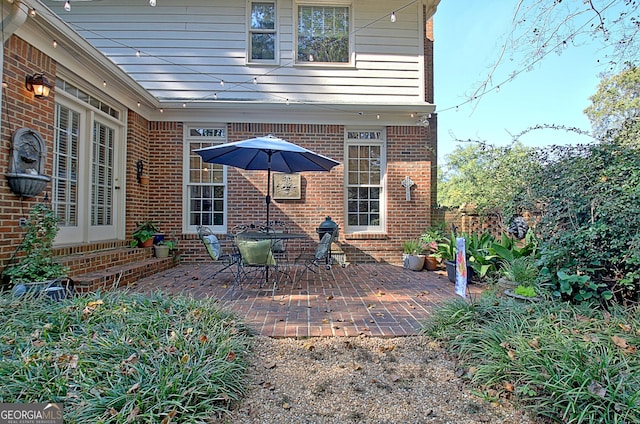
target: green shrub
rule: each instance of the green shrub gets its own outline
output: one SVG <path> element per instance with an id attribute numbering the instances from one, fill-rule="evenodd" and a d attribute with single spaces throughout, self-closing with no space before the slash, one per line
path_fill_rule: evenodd
<path id="1" fill-rule="evenodd" d="M 501 264 L 501 274 L 508 280 L 525 287 L 532 287 L 535 285 L 539 272 L 538 268 L 533 257 L 524 256 L 524 257 L 515 258 L 510 262 L 504 260 Z"/>
<path id="2" fill-rule="evenodd" d="M 483 295 L 476 303 L 457 300 L 444 304 L 436 310 L 424 329 L 425 333 L 442 341 L 447 351 L 458 357 L 465 377 L 490 399 L 513 398 L 522 406 L 538 416 L 550 418 L 555 422 L 588 423 L 625 423 L 640 422 L 640 356 L 637 351 L 640 346 L 640 307 L 625 309 L 614 305 L 606 312 L 586 304 L 574 305 L 541 301 L 534 304 Z"/>
<path id="3" fill-rule="evenodd" d="M 541 208 L 542 216 L 536 227 L 541 239 L 540 260 L 542 267 L 546 268 L 547 285 L 562 299 L 576 302 L 595 299 L 606 300 L 613 297 L 620 302 L 640 302 L 640 232 L 640 201 L 640 146 L 637 141 L 640 137 L 640 121 L 629 122 L 613 139 L 594 144 L 578 146 L 556 146 L 538 151 L 531 159 L 546 166 L 544 172 L 529 175 L 530 184 L 515 200 L 520 208 L 531 210 Z"/>
<path id="4" fill-rule="evenodd" d="M 65 422 L 90 423 L 159 422 L 169 416 L 176 415 L 172 422 L 204 422 L 226 411 L 231 403 L 239 399 L 245 390 L 244 375 L 250 339 L 244 326 L 212 300 L 198 300 L 182 297 L 171 298 L 158 294 L 147 296 L 118 291 L 81 296 L 58 302 L 25 296 L 17 300 L 5 295 L 0 296 L 0 313 L 4 320 L 0 332 L 0 378 L 3 388 L 0 392 L 0 402 L 64 402 Z"/>

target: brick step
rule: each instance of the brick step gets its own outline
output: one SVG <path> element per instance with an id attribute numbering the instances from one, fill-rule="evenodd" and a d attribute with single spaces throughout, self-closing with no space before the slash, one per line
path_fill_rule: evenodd
<path id="1" fill-rule="evenodd" d="M 119 247 L 103 250 L 84 253 L 76 253 L 64 256 L 58 256 L 56 261 L 69 268 L 69 275 L 72 276 L 89 272 L 101 271 L 119 265 L 125 265 L 129 263 L 141 261 L 153 257 L 153 248 L 139 248 Z"/>
<path id="2" fill-rule="evenodd" d="M 179 258 L 171 256 L 167 258 L 157 258 L 153 257 L 113 266 L 97 271 L 79 275 L 72 276 L 75 286 L 75 290 L 80 293 L 91 292 L 98 290 L 109 290 L 118 287 L 124 287 L 150 275 L 167 270 L 175 266 L 179 263 Z"/>

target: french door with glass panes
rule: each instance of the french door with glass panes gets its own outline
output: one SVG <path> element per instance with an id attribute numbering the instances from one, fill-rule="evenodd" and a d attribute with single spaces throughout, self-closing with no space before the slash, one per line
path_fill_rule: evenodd
<path id="1" fill-rule="evenodd" d="M 117 239 L 122 222 L 123 211 L 121 163 L 121 131 L 118 123 L 107 117 L 80 105 L 61 101 L 56 104 L 54 138 L 54 175 L 52 183 L 52 205 L 61 221 L 61 228 L 56 243 L 72 243 L 91 242 Z"/>

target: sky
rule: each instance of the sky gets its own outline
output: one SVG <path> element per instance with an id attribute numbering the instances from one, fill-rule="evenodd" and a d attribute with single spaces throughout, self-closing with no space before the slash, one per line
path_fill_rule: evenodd
<path id="1" fill-rule="evenodd" d="M 508 145 L 512 140 L 511 134 L 517 134 L 530 127 L 541 124 L 558 124 L 590 131 L 590 124 L 583 111 L 590 103 L 589 97 L 595 93 L 602 73 L 607 71 L 606 60 L 602 61 L 603 52 L 592 43 L 575 46 L 571 44 L 560 54 L 552 53 L 508 83 L 501 84 L 515 71 L 522 70 L 518 63 L 506 61 L 492 81 L 501 88 L 481 97 L 478 102 L 462 105 L 487 76 L 498 55 L 501 45 L 510 29 L 516 0 L 441 0 L 434 21 L 434 55 L 435 101 L 438 114 L 438 158 L 441 165 L 458 144 L 455 140 L 481 140 L 496 145 Z M 569 144 L 590 142 L 588 137 L 566 132 L 546 129 L 528 133 L 520 139 L 526 146 L 542 146 L 552 144 Z"/>

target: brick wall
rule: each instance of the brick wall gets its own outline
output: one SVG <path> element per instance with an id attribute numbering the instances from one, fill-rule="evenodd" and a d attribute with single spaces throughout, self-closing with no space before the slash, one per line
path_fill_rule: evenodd
<path id="1" fill-rule="evenodd" d="M 401 258 L 401 245 L 404 240 L 415 237 L 431 224 L 431 208 L 435 198 L 436 117 L 432 116 L 429 127 L 387 127 L 387 185 L 388 233 L 382 234 L 340 235 L 340 243 L 350 261 L 383 261 L 399 263 Z M 179 246 L 185 259 L 206 257 L 198 239 L 192 235 L 181 235 L 182 212 L 183 124 L 178 122 L 149 122 L 134 111 L 127 111 L 126 196 L 126 239 L 130 240 L 136 222 L 150 219 L 159 223 L 162 231 L 168 234 L 174 233 L 183 238 Z M 47 146 L 45 173 L 51 175 L 52 161 L 55 88 L 48 99 L 35 99 L 24 87 L 25 76 L 44 71 L 54 82 L 57 63 L 16 36 L 12 36 L 5 45 L 4 80 L 7 84 L 4 94 L 2 116 L 2 146 L 0 158 L 6 172 L 9 161 L 11 134 L 18 128 L 29 127 L 41 132 Z M 311 238 L 318 239 L 314 229 L 329 215 L 344 229 L 344 165 L 339 165 L 330 172 L 314 172 L 302 173 L 302 200 L 272 200 L 270 217 L 292 223 L 293 231 L 306 232 Z M 344 158 L 344 126 L 311 124 L 230 123 L 227 128 L 229 141 L 270 134 L 280 137 L 342 162 Z M 265 219 L 266 172 L 228 169 L 229 226 Z M 0 260 L 4 266 L 21 240 L 23 231 L 18 227 L 18 218 L 26 216 L 34 202 L 43 200 L 44 194 L 34 199 L 21 199 L 11 193 L 6 182 L 0 188 Z M 412 190 L 412 201 L 406 201 L 401 181 L 408 175 L 416 184 Z M 148 185 L 140 184 L 136 178 L 136 162 L 143 160 L 144 172 L 151 178 Z M 96 246 L 86 246 L 85 252 L 91 251 Z"/>
<path id="2" fill-rule="evenodd" d="M 7 87 L 3 89 L 2 104 L 2 127 L 1 132 L 0 167 L 2 176 L 9 169 L 12 133 L 21 128 L 28 127 L 40 133 L 46 145 L 45 175 L 51 176 L 52 170 L 53 128 L 55 89 L 52 89 L 49 97 L 45 99 L 36 99 L 25 87 L 25 77 L 35 73 L 44 72 L 53 85 L 56 72 L 56 63 L 46 55 L 16 36 L 11 36 L 4 45 L 4 58 L 3 81 Z M 0 270 L 4 268 L 14 253 L 23 236 L 23 231 L 18 224 L 19 218 L 27 216 L 30 209 L 36 202 L 43 202 L 46 192 L 50 199 L 50 184 L 41 194 L 34 198 L 21 198 L 12 193 L 4 176 L 0 185 Z"/>

